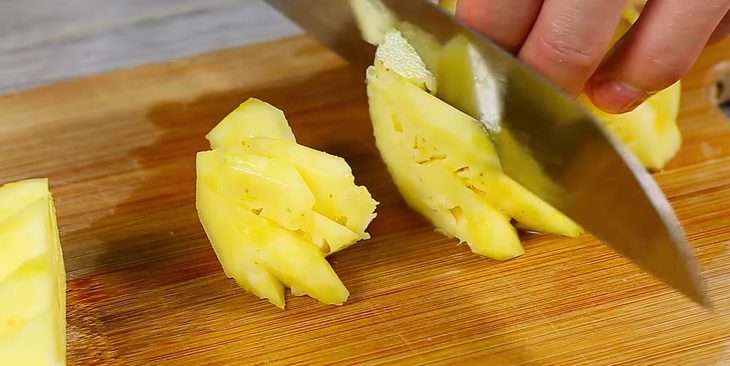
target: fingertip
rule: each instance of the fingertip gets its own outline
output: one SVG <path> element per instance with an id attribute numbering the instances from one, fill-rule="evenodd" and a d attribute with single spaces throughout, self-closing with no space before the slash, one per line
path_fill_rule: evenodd
<path id="1" fill-rule="evenodd" d="M 585 89 L 588 96 L 598 108 L 610 113 L 624 113 L 634 109 L 653 94 L 668 87 L 684 76 L 694 63 L 708 40 L 730 5 L 726 0 L 707 0 L 700 2 L 672 1 L 649 1 L 638 20 L 614 47 L 611 53 L 604 59 Z M 682 15 L 686 13 L 694 14 L 692 19 Z"/>
<path id="2" fill-rule="evenodd" d="M 649 97 L 649 93 L 644 92 L 626 83 L 611 77 L 595 80 L 591 80 L 586 86 L 586 93 L 595 106 L 606 112 L 616 114 L 629 112 L 633 110 Z"/>
<path id="3" fill-rule="evenodd" d="M 479 1 L 469 0 L 461 0 L 455 2 L 455 15 L 463 20 L 472 27 L 476 29 L 481 31 L 481 27 L 484 21 L 484 14 L 480 6 Z"/>

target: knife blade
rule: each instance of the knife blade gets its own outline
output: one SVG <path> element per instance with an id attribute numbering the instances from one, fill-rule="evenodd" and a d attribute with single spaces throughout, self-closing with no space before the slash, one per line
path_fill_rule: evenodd
<path id="1" fill-rule="evenodd" d="M 610 134 L 588 111 L 558 88 L 485 37 L 428 1 L 420 0 L 265 0 L 271 5 L 327 46 L 355 65 L 363 68 L 373 64 L 375 48 L 371 43 L 389 29 L 400 30 L 436 75 L 438 88 L 437 96 L 481 122 L 493 140 L 506 174 L 578 223 L 597 238 L 657 278 L 703 306 L 709 307 L 710 303 L 697 261 L 671 205 L 653 178 L 628 150 Z M 441 62 L 448 57 L 458 62 Z M 452 77 L 466 73 L 467 77 Z"/>

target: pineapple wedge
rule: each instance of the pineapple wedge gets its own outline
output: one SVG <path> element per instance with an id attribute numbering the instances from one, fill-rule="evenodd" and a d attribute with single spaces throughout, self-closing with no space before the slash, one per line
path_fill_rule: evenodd
<path id="1" fill-rule="evenodd" d="M 0 359 L 3 366 L 65 365 L 65 273 L 53 202 L 46 179 L 34 179 L 0 186 Z"/>
<path id="2" fill-rule="evenodd" d="M 681 82 L 679 81 L 649 98 L 632 111 L 622 114 L 609 114 L 599 109 L 584 95 L 579 96 L 579 100 L 601 121 L 605 124 L 608 128 L 639 160 L 646 167 L 652 169 L 662 169 L 677 153 L 681 145 L 681 136 L 677 123 L 681 94 Z M 620 24 L 614 36 L 613 43 L 617 42 L 638 18 L 643 1 L 632 1 L 625 10 Z"/>
<path id="3" fill-rule="evenodd" d="M 216 126 L 210 131 L 206 137 L 210 142 L 212 149 L 229 149 L 234 148 L 240 145 L 243 138 L 247 138 L 263 136 L 290 141 L 295 141 L 295 138 L 282 111 L 260 100 L 254 98 L 250 98 L 228 115 Z M 257 122 L 251 123 L 251 121 L 266 121 L 265 123 Z"/>
<path id="4" fill-rule="evenodd" d="M 581 233 L 580 227 L 504 174 L 492 142 L 477 121 L 425 91 L 423 83 L 401 75 L 396 67 L 391 67 L 393 60 L 377 56 L 395 54 L 418 57 L 414 50 L 377 52 L 375 64 L 368 71 L 367 83 L 371 117 L 377 146 L 397 186 L 409 205 L 428 218 L 439 230 L 468 244 L 473 252 L 496 259 L 508 259 L 524 253 L 517 233 L 510 221 L 514 220 L 525 229 L 575 236 Z M 411 47 L 407 43 L 390 41 L 399 36 L 386 36 L 380 48 Z M 408 75 L 425 74 L 422 70 Z M 409 65 L 424 65 L 410 61 Z"/>
<path id="5" fill-rule="evenodd" d="M 457 0 L 439 0 L 439 4 L 442 8 L 451 13 L 455 15 L 456 11 Z"/>
<path id="6" fill-rule="evenodd" d="M 633 111 L 622 114 L 613 114 L 605 113 L 594 105 L 586 95 L 580 95 L 578 99 L 633 153 L 645 167 L 652 169 L 661 169 L 675 156 L 681 145 L 681 136 L 677 124 L 677 119 L 679 108 L 682 83 L 678 82 L 649 98 Z M 445 67 L 440 69 L 454 70 L 471 68 L 470 61 L 462 56 L 468 54 L 463 48 L 469 46 L 458 38 L 451 41 L 444 49 L 440 64 L 448 63 L 450 67 Z M 613 45 L 627 32 L 633 23 L 637 21 L 645 1 L 641 0 L 632 0 L 626 7 L 621 21 L 612 40 Z M 455 100 L 461 98 L 474 98 L 472 90 L 446 90 L 442 88 L 439 93 L 449 100 Z M 457 0 L 439 0 L 441 7 L 450 12 L 455 13 Z M 447 75 L 451 77 L 471 77 L 471 73 L 465 73 L 461 75 Z M 495 116 L 499 114 L 495 104 Z"/>
<path id="7" fill-rule="evenodd" d="M 284 288 L 289 287 L 294 295 L 308 295 L 326 304 L 343 304 L 349 293 L 324 257 L 369 237 L 365 230 L 375 216 L 376 203 L 365 187 L 357 186 L 349 166 L 343 159 L 297 144 L 282 111 L 258 99 L 249 99 L 222 121 L 207 136 L 213 150 L 197 153 L 197 207 L 200 219 L 227 276 L 234 278 L 241 287 L 281 308 L 285 306 Z"/>
<path id="8" fill-rule="evenodd" d="M 681 93 L 681 82 L 678 81 L 668 88 L 663 90 L 649 98 L 631 112 L 620 114 L 609 114 L 595 107 L 585 95 L 579 96 L 579 100 L 623 143 L 639 160 L 645 167 L 656 170 L 661 169 L 677 154 L 681 145 L 681 135 L 677 123 Z"/>

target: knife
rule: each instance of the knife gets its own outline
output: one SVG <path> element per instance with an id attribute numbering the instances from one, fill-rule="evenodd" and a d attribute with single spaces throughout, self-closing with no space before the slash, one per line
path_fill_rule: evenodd
<path id="1" fill-rule="evenodd" d="M 671 205 L 653 178 L 631 153 L 619 142 L 582 106 L 551 83 L 492 42 L 434 4 L 423 0 L 265 0 L 310 34 L 354 65 L 365 68 L 373 63 L 375 47 L 364 39 L 373 42 L 387 30 L 396 28 L 407 38 L 431 69 L 437 68 L 438 97 L 480 121 L 493 140 L 506 174 L 572 219 L 597 238 L 657 278 L 703 306 L 709 307 L 710 303 L 697 261 Z M 459 62 L 438 63 L 447 54 Z M 469 77 L 451 77 L 466 73 Z M 459 71 L 448 68 L 460 65 Z"/>

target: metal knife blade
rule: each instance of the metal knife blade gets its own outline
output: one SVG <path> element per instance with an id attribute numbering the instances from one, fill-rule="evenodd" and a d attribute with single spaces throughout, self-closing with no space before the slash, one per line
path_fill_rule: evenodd
<path id="1" fill-rule="evenodd" d="M 492 42 L 431 3 L 420 0 L 265 0 L 324 44 L 357 66 L 366 67 L 373 63 L 375 47 L 363 39 L 384 30 L 395 28 L 407 38 L 431 69 L 437 69 L 438 96 L 481 122 L 493 139 L 506 174 L 564 213 L 598 238 L 662 281 L 704 306 L 709 306 L 705 285 L 691 247 L 668 201 L 652 177 L 623 145 L 614 139 L 594 117 L 577 102 Z M 469 77 L 451 77 L 458 74 L 452 64 L 441 62 L 448 52 L 462 68 L 468 64 Z"/>

